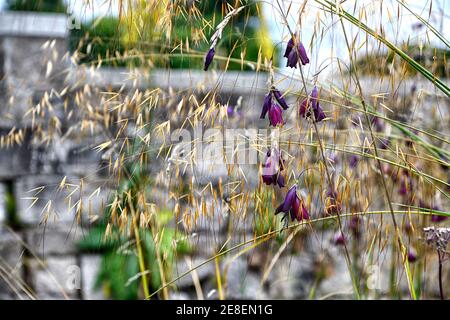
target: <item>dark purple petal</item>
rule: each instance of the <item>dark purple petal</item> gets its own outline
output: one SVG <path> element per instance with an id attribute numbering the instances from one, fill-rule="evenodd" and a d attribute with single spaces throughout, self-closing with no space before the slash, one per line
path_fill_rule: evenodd
<path id="1" fill-rule="evenodd" d="M 293 68 L 297 68 L 298 58 L 299 60 L 298 55 L 296 50 L 291 50 L 287 59 L 287 65 L 285 66 Z"/>
<path id="2" fill-rule="evenodd" d="M 351 168 L 355 168 L 358 164 L 359 160 L 359 157 L 357 155 L 353 155 L 350 157 L 349 164 Z"/>
<path id="3" fill-rule="evenodd" d="M 260 117 L 260 119 L 264 119 L 272 104 L 272 94 L 270 93 L 265 96 L 262 111 Z"/>
<path id="4" fill-rule="evenodd" d="M 285 58 L 287 58 L 292 50 L 293 46 L 294 46 L 294 42 L 292 37 L 291 37 L 288 42 L 287 45 L 284 55 Z"/>
<path id="5" fill-rule="evenodd" d="M 338 232 L 334 235 L 333 239 L 333 243 L 336 245 L 344 245 L 346 240 L 345 239 L 344 235 L 340 232 Z"/>
<path id="6" fill-rule="evenodd" d="M 276 215 L 280 213 L 280 212 L 284 212 L 283 209 L 284 203 L 283 203 L 277 207 L 274 214 Z"/>
<path id="7" fill-rule="evenodd" d="M 296 191 L 296 185 L 295 185 L 291 187 L 287 193 L 284 201 L 282 207 L 282 211 L 286 213 L 288 213 L 292 206 L 292 204 L 294 200 L 297 196 Z"/>
<path id="8" fill-rule="evenodd" d="M 262 179 L 265 184 L 268 185 L 275 184 L 275 180 L 273 175 L 262 175 Z"/>
<path id="9" fill-rule="evenodd" d="M 315 109 L 318 107 L 318 90 L 316 86 L 315 86 L 312 91 L 310 95 L 310 101 L 312 105 L 312 108 Z"/>
<path id="10" fill-rule="evenodd" d="M 401 181 L 399 190 L 398 191 L 400 195 L 406 195 L 408 192 L 407 184 L 406 179 L 407 178 L 403 176 Z"/>
<path id="11" fill-rule="evenodd" d="M 234 107 L 229 105 L 227 108 L 227 113 L 228 117 L 232 117 L 236 114 L 235 113 Z"/>
<path id="12" fill-rule="evenodd" d="M 282 95 L 279 90 L 275 89 L 274 88 L 273 93 L 276 99 L 280 105 L 284 110 L 287 110 L 289 107 L 286 101 Z"/>
<path id="13" fill-rule="evenodd" d="M 416 262 L 417 258 L 416 254 L 413 251 L 409 250 L 408 253 L 408 257 L 407 255 L 408 261 L 408 262 L 412 263 Z"/>
<path id="14" fill-rule="evenodd" d="M 431 217 L 431 221 L 437 223 L 447 220 L 448 218 L 447 216 L 439 215 L 434 215 L 434 213 Z"/>
<path id="15" fill-rule="evenodd" d="M 291 218 L 292 221 L 296 220 L 300 222 L 302 221 L 302 218 L 300 208 L 300 200 L 297 195 L 296 195 L 294 199 L 293 198 L 292 206 L 290 210 L 290 214 Z"/>
<path id="16" fill-rule="evenodd" d="M 281 154 L 278 156 L 279 160 L 279 167 L 280 167 L 279 171 L 283 171 L 284 169 L 284 162 L 281 156 Z"/>
<path id="17" fill-rule="evenodd" d="M 302 201 L 302 210 L 301 208 L 302 219 L 308 220 L 309 218 L 309 213 L 306 207 Z"/>
<path id="18" fill-rule="evenodd" d="M 300 116 L 304 117 L 305 118 L 307 114 L 307 107 L 308 99 L 304 99 L 301 104 L 300 107 L 299 112 Z"/>
<path id="19" fill-rule="evenodd" d="M 280 188 L 284 187 L 285 185 L 285 180 L 282 174 L 280 173 L 279 172 L 277 179 L 277 183 Z"/>
<path id="20" fill-rule="evenodd" d="M 299 40 L 298 50 L 300 57 L 300 58 L 302 65 L 307 65 L 305 64 L 309 63 L 309 59 L 307 55 L 306 51 L 302 43 Z"/>
<path id="21" fill-rule="evenodd" d="M 272 103 L 272 104 L 269 110 L 269 116 L 270 124 L 275 127 L 279 124 L 283 124 L 282 113 L 281 107 L 276 104 L 277 103 Z"/>
<path id="22" fill-rule="evenodd" d="M 323 110 L 317 102 L 317 108 L 313 108 L 314 112 L 315 121 L 318 122 L 319 122 L 325 119 L 326 117 L 326 116 Z"/>
<path id="23" fill-rule="evenodd" d="M 373 117 L 371 122 L 377 132 L 381 132 L 384 128 L 383 124 L 380 118 L 377 117 Z"/>
<path id="24" fill-rule="evenodd" d="M 384 150 L 388 148 L 390 143 L 390 138 L 384 138 L 386 139 L 381 139 L 380 144 L 380 149 L 384 149 Z"/>
<path id="25" fill-rule="evenodd" d="M 215 49 L 213 48 L 211 48 L 206 55 L 204 61 L 204 71 L 207 71 L 209 67 L 209 66 L 213 60 L 215 53 Z"/>

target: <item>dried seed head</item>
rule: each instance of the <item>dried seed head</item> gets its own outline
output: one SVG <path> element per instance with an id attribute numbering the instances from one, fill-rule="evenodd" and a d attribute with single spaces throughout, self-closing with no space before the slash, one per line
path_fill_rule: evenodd
<path id="1" fill-rule="evenodd" d="M 426 243 L 431 246 L 437 250 L 443 253 L 447 253 L 447 246 L 450 240 L 450 228 L 444 228 L 426 227 L 428 228 L 424 228 L 425 238 Z"/>

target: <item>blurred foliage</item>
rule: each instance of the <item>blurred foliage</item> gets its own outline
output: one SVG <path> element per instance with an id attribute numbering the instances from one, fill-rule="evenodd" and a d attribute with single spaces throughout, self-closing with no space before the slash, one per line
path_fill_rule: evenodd
<path id="1" fill-rule="evenodd" d="M 141 281 L 138 256 L 136 252 L 136 247 L 134 239 L 125 238 L 117 228 L 113 228 L 111 234 L 106 237 L 105 233 L 107 229 L 106 224 L 100 224 L 90 229 L 89 233 L 78 243 L 79 249 L 85 252 L 92 253 L 102 253 L 102 260 L 96 282 L 96 289 L 102 288 L 106 295 L 114 299 L 122 300 L 129 299 L 138 299 Z M 157 214 L 156 219 L 161 231 L 158 245 L 156 245 L 150 229 L 140 230 L 140 236 L 143 248 L 147 268 L 149 272 L 147 276 L 150 280 L 149 284 L 153 292 L 162 286 L 160 270 L 157 260 L 157 256 L 161 257 L 164 269 L 165 278 L 168 279 L 172 273 L 176 255 L 190 252 L 190 248 L 184 238 L 184 234 L 172 228 L 167 226 L 167 222 L 173 217 L 173 213 L 167 210 L 163 210 Z"/>
<path id="2" fill-rule="evenodd" d="M 256 236 L 260 236 L 268 233 L 274 230 L 278 229 L 278 220 L 276 216 L 269 213 L 273 205 L 272 201 L 275 195 L 272 189 L 263 188 L 257 191 L 256 190 L 255 199 L 258 199 L 258 203 L 260 201 L 259 210 L 256 210 L 255 217 L 255 223 L 254 228 Z"/>
<path id="3" fill-rule="evenodd" d="M 174 5 L 173 11 L 166 11 L 166 1 L 136 1 L 131 11 L 119 18 L 109 17 L 82 25 L 81 30 L 73 30 L 70 39 L 70 45 L 71 51 L 79 50 L 81 63 L 95 63 L 101 59 L 102 65 L 115 66 L 145 66 L 176 69 L 180 68 L 199 69 L 203 68 L 203 55 L 209 48 L 209 37 L 214 33 L 216 25 L 220 23 L 229 8 L 230 1 L 205 1 L 195 2 L 195 7 L 190 2 Z M 277 53 L 270 38 L 267 26 L 262 16 L 261 5 L 250 0 L 241 2 L 249 5 L 227 25 L 223 32 L 223 37 L 217 45 L 217 55 L 242 60 L 257 61 L 259 53 L 264 57 L 277 57 Z M 248 65 L 237 62 L 230 62 L 228 69 L 234 70 L 249 69 Z M 219 64 L 221 68 L 225 67 L 227 61 L 215 59 L 214 63 Z"/>
<path id="4" fill-rule="evenodd" d="M 417 71 L 402 60 L 392 51 L 390 51 L 386 54 L 367 54 L 359 58 L 356 63 L 357 70 L 362 74 L 376 76 L 385 75 L 389 75 L 394 62 L 395 69 L 400 69 L 405 76 L 409 77 L 417 75 Z M 410 44 L 404 48 L 404 51 L 416 61 L 424 66 L 433 73 L 437 77 L 447 78 L 450 77 L 450 66 L 447 62 L 447 60 L 450 56 L 450 50 L 438 48 L 422 47 Z"/>
<path id="5" fill-rule="evenodd" d="M 63 0 L 6 0 L 6 8 L 10 10 L 17 11 L 30 11 L 47 12 L 66 13 L 67 8 Z"/>
<path id="6" fill-rule="evenodd" d="M 69 47 L 71 52 L 78 50 L 80 63 L 85 63 L 101 61 L 103 65 L 114 66 L 125 66 L 127 62 L 117 57 L 122 57 L 125 52 L 125 46 L 122 44 L 120 35 L 122 34 L 123 29 L 117 18 L 111 17 L 106 17 L 87 24 L 82 24 L 79 30 L 75 29 L 71 30 L 69 41 Z"/>

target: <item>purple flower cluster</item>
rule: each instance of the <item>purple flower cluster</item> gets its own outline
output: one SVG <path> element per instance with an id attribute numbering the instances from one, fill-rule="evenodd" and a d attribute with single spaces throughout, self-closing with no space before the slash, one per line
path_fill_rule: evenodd
<path id="1" fill-rule="evenodd" d="M 310 96 L 303 100 L 301 104 L 300 105 L 299 113 L 301 117 L 305 118 L 309 118 L 312 114 L 314 115 L 314 119 L 312 119 L 316 122 L 320 122 L 326 118 L 326 116 L 323 110 L 320 105 L 318 97 L 318 91 L 317 87 L 314 87 L 310 95 Z"/>
<path id="2" fill-rule="evenodd" d="M 284 123 L 282 115 L 282 109 L 287 110 L 289 107 L 286 101 L 280 91 L 273 87 L 272 87 L 269 93 L 265 96 L 263 105 L 260 117 L 260 119 L 265 119 L 266 115 L 269 114 L 269 120 L 271 125 L 275 127 L 278 125 L 283 125 Z"/>
<path id="3" fill-rule="evenodd" d="M 285 186 L 285 181 L 281 171 L 285 170 L 284 169 L 284 165 L 279 151 L 275 149 L 267 151 L 267 154 L 265 163 L 263 167 L 262 180 L 267 185 L 277 185 L 281 188 Z"/>
<path id="4" fill-rule="evenodd" d="M 289 215 L 292 221 L 296 220 L 300 222 L 305 219 L 305 220 L 309 219 L 309 213 L 302 200 L 298 197 L 296 188 L 297 189 L 296 185 L 293 185 L 287 193 L 283 203 L 278 206 L 275 212 L 275 216 L 281 212 L 285 213 L 285 217 Z"/>
<path id="5" fill-rule="evenodd" d="M 282 113 L 283 109 L 287 110 L 289 107 L 286 101 L 280 91 L 273 87 L 265 97 L 260 117 L 263 120 L 268 113 L 270 124 L 275 127 L 284 124 Z M 284 212 L 283 220 L 290 216 L 291 222 L 296 220 L 300 222 L 305 219 L 309 219 L 309 213 L 302 199 L 297 194 L 297 188 L 294 184 L 288 191 L 282 204 L 276 208 L 275 215 Z M 278 184 L 279 187 L 284 187 L 285 183 L 284 178 L 281 172 L 284 168 L 280 153 L 275 150 L 268 152 L 264 167 L 265 171 L 262 176 L 263 182 L 269 185 L 274 185 Z M 286 50 L 284 55 L 287 59 L 287 67 L 296 68 L 299 61 L 302 65 L 306 65 L 309 61 L 305 48 L 296 35 L 288 41 Z M 316 91 L 316 96 L 313 109 L 317 109 L 321 110 L 317 100 L 317 88 Z M 326 118 L 322 110 L 322 114 L 319 113 L 316 118 Z"/>
<path id="6" fill-rule="evenodd" d="M 294 38 L 292 38 L 288 41 L 286 49 L 284 55 L 285 58 L 287 58 L 287 64 L 286 66 L 293 68 L 297 68 L 297 65 L 299 61 L 300 61 L 302 65 L 305 65 L 309 63 L 309 59 L 307 55 L 306 50 L 302 43 L 301 43 L 296 35 L 294 35 Z"/>

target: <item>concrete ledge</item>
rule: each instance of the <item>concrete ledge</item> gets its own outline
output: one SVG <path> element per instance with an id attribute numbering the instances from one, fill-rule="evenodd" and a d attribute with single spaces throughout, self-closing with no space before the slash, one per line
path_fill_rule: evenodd
<path id="1" fill-rule="evenodd" d="M 66 38 L 68 34 L 67 21 L 66 15 L 61 14 L 26 12 L 2 12 L 0 15 L 0 36 L 12 36 L 35 37 L 58 38 Z"/>
<path id="2" fill-rule="evenodd" d="M 262 95 L 267 91 L 267 83 L 268 75 L 264 73 L 244 72 L 228 71 L 224 73 L 212 72 L 206 72 L 198 70 L 186 70 L 182 69 L 169 71 L 161 69 L 156 69 L 148 71 L 137 69 L 132 70 L 125 68 L 110 68 L 106 67 L 98 68 L 73 67 L 68 77 L 69 83 L 76 86 L 83 86 L 86 84 L 96 87 L 103 87 L 124 88 L 136 87 L 142 89 L 156 87 L 164 89 L 171 88 L 178 91 L 193 90 L 203 90 L 208 91 L 216 88 L 221 92 L 252 95 L 253 94 Z"/>

